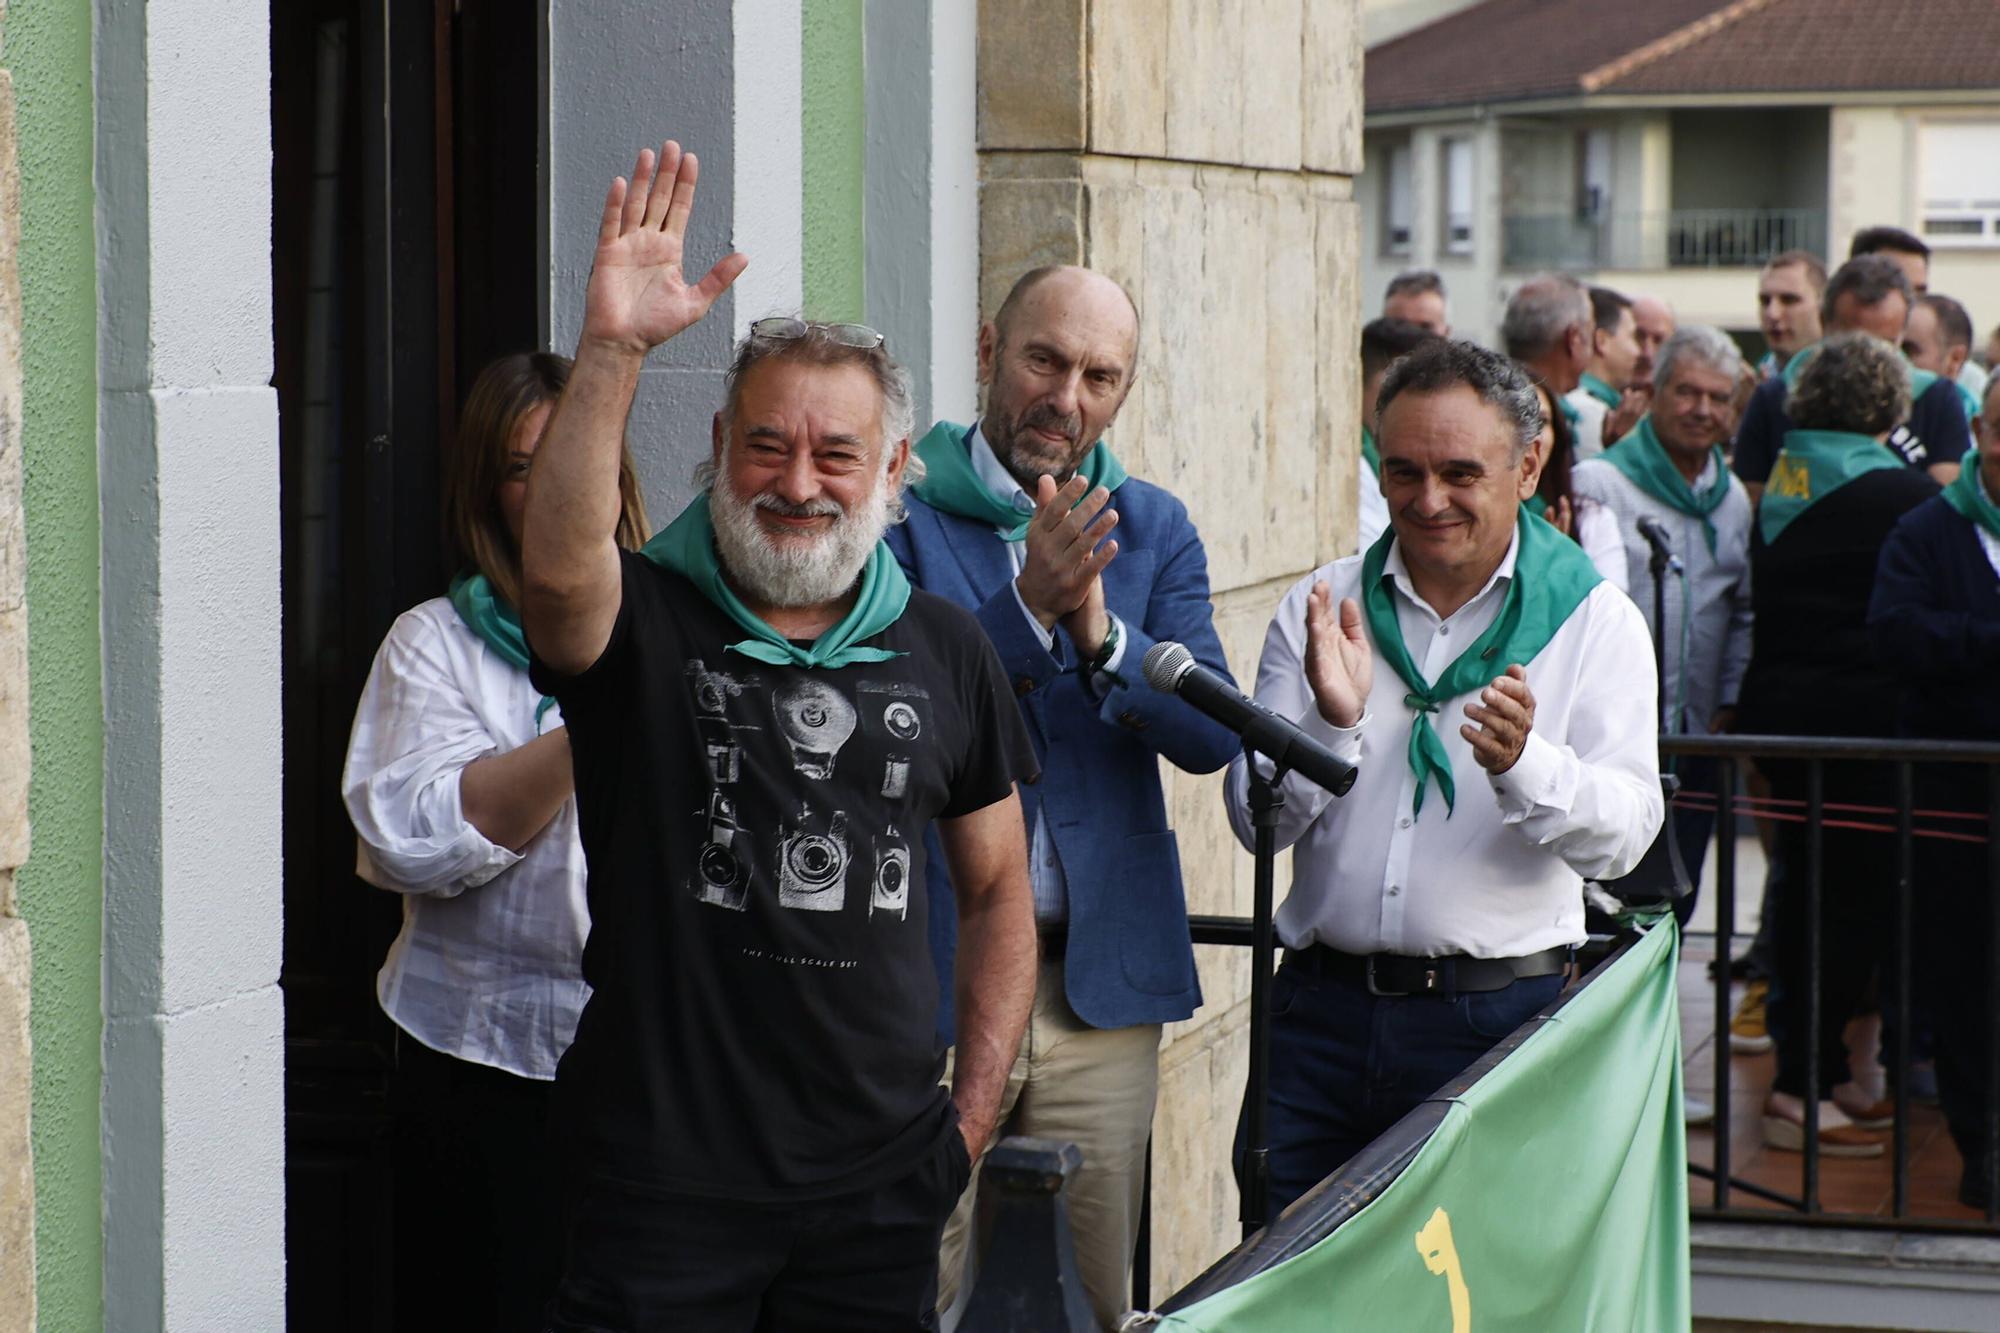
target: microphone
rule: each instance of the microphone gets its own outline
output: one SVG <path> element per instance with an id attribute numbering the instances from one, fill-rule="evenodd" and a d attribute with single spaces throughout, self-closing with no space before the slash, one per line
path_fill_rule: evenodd
<path id="1" fill-rule="evenodd" d="M 1649 566 L 1655 577 L 1669 569 L 1679 570 L 1679 562 L 1672 548 L 1670 536 L 1662 524 L 1648 516 L 1641 516 L 1636 521 L 1637 530 L 1651 547 L 1652 555 Z"/>
<path id="2" fill-rule="evenodd" d="M 1357 770 L 1294 724 L 1245 696 L 1214 671 L 1197 663 L 1188 647 L 1174 641 L 1160 641 L 1146 652 L 1141 668 L 1149 684 L 1157 690 L 1174 695 L 1241 737 L 1247 747 L 1265 755 L 1281 768 L 1293 770 L 1336 796 L 1344 796 L 1356 780 Z"/>

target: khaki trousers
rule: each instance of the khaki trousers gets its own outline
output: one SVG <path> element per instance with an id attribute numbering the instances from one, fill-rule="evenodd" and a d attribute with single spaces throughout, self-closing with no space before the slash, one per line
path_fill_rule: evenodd
<path id="1" fill-rule="evenodd" d="M 1109 1331 L 1129 1305 L 1130 1271 L 1140 1215 L 1146 1152 L 1157 1091 L 1160 1024 L 1114 1029 L 1092 1029 L 1073 1012 L 1065 997 L 1062 955 L 1042 959 L 1031 1018 L 1004 1090 L 995 1141 L 1013 1134 L 1073 1142 L 1082 1152 L 1082 1165 L 1065 1190 L 1080 1275 L 1098 1325 Z M 975 1225 L 981 1154 L 972 1180 L 947 1224 L 941 1242 L 938 1309 L 948 1312 L 962 1288 L 974 1281 L 988 1238 Z"/>

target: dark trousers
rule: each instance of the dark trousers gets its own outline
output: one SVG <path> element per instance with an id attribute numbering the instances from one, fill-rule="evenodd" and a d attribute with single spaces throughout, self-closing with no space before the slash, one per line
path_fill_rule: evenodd
<path id="1" fill-rule="evenodd" d="M 1521 980 L 1502 990 L 1456 996 L 1376 997 L 1360 981 L 1324 973 L 1315 963 L 1318 952 L 1287 953 L 1271 985 L 1270 1083 L 1267 1122 L 1269 1137 L 1269 1217 L 1275 1217 L 1556 998 L 1564 982 L 1561 974 Z M 1244 1181 L 1246 1116 L 1239 1116 L 1235 1153 L 1239 1186 Z"/>
<path id="2" fill-rule="evenodd" d="M 1896 877 L 1895 838 L 1888 833 L 1827 827 L 1823 831 L 1819 922 L 1822 942 L 1817 991 L 1820 1007 L 1818 1054 L 1820 1099 L 1851 1077 L 1843 1035 L 1847 1022 L 1864 1012 L 1878 971 L 1887 987 L 1891 978 Z M 1806 823 L 1786 821 L 1777 825 L 1777 853 L 1785 875 L 1773 923 L 1774 980 L 1767 1002 L 1768 1021 L 1777 1056 L 1774 1090 L 1806 1097 L 1811 1047 L 1807 1041 L 1808 1008 L 1814 992 L 1808 945 L 1810 925 L 1809 841 Z M 1823 798 L 1830 804 L 1889 805 L 1894 797 L 1881 772 L 1862 764 L 1827 764 Z M 1774 797 L 1802 801 L 1806 794 L 1804 765 L 1768 763 Z M 1825 820 L 1893 824 L 1893 817 L 1827 810 Z M 1884 1062 L 1894 1059 L 1889 1032 L 1884 1031 Z"/>
<path id="3" fill-rule="evenodd" d="M 566 1269 L 546 1326 L 550 1333 L 843 1333 L 936 1329 L 937 1255 L 944 1225 L 972 1173 L 962 1137 L 954 1127 L 911 1174 L 869 1190 L 811 1202 L 774 1204 L 660 1195 L 594 1177 L 583 1183 L 573 1211 Z"/>
<path id="4" fill-rule="evenodd" d="M 472 1329 L 535 1333 L 561 1271 L 561 1229 L 557 1173 L 547 1144 L 550 1084 L 441 1054 L 398 1031 L 393 1095 L 397 1104 L 398 1157 L 395 1190 L 397 1328 L 409 1330 Z"/>
<path id="5" fill-rule="evenodd" d="M 1912 917 L 1915 998 L 1932 1025 L 1939 1101 L 1952 1137 L 1966 1163 L 1977 1164 L 1988 1150 L 1986 1124 L 1993 1015 L 1988 999 L 1994 903 L 1989 887 L 1986 846 L 1920 837 L 1915 844 L 1916 881 Z M 1920 778 L 1919 805 L 1928 808 L 1965 807 L 1965 791 L 1978 788 L 1971 767 L 1939 766 L 1938 775 Z M 1940 826 L 1963 832 L 1970 826 L 1956 822 Z"/>

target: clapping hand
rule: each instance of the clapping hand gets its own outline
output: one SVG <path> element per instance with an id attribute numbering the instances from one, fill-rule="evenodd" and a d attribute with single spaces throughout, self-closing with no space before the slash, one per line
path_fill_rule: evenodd
<path id="1" fill-rule="evenodd" d="M 748 264 L 742 253 L 727 254 L 697 283 L 690 285 L 682 269 L 684 237 L 695 195 L 699 166 L 697 157 L 669 139 L 656 157 L 651 149 L 641 150 L 630 183 L 617 177 L 607 194 L 586 301 L 582 341 L 642 355 L 700 320 Z"/>
<path id="2" fill-rule="evenodd" d="M 1475 760 L 1491 774 L 1496 776 L 1509 770 L 1518 759 L 1532 728 L 1535 712 L 1535 699 L 1528 686 L 1524 668 L 1516 663 L 1481 692 L 1480 702 L 1465 707 L 1465 715 L 1479 725 L 1461 724 L 1460 733 L 1472 746 Z"/>
<path id="3" fill-rule="evenodd" d="M 1058 488 L 1052 478 L 1044 474 L 1036 484 L 1036 511 L 1027 528 L 1022 568 L 1016 582 L 1023 604 L 1047 630 L 1064 620 L 1081 652 L 1094 653 L 1103 638 L 1107 622 L 1099 576 L 1117 554 L 1118 542 L 1106 539 L 1118 520 L 1118 510 L 1107 508 L 1110 492 L 1101 486 L 1086 494 L 1089 483 L 1079 474 Z"/>
<path id="4" fill-rule="evenodd" d="M 1354 598 L 1342 599 L 1336 612 L 1328 585 L 1323 580 L 1314 584 L 1307 602 L 1305 665 L 1307 679 L 1322 718 L 1332 726 L 1347 729 L 1360 723 L 1372 683 L 1372 651 L 1366 639 L 1361 611 Z"/>

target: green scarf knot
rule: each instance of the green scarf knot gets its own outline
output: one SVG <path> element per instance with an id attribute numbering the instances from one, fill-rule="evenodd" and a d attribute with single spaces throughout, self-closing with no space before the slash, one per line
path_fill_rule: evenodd
<path id="1" fill-rule="evenodd" d="M 979 476 L 969 457 L 970 427 L 941 420 L 916 444 L 915 452 L 925 465 L 925 478 L 911 487 L 915 494 L 936 509 L 995 527 L 1007 541 L 1023 541 L 1032 515 L 1019 512 L 1009 498 L 994 494 Z M 1114 493 L 1129 477 L 1111 450 L 1100 439 L 1086 455 L 1075 472 L 1087 479 L 1086 496 L 1099 485 Z"/>
<path id="2" fill-rule="evenodd" d="M 1730 494 L 1730 476 L 1720 445 L 1710 450 L 1716 466 L 1716 479 L 1705 489 L 1697 493 L 1669 456 L 1648 415 L 1641 418 L 1632 431 L 1606 451 L 1602 457 L 1642 491 L 1677 512 L 1700 520 L 1710 555 L 1716 554 L 1718 536 L 1712 515 Z"/>
<path id="3" fill-rule="evenodd" d="M 495 654 L 512 666 L 524 672 L 529 671 L 530 659 L 518 611 L 495 592 L 485 574 L 461 575 L 450 583 L 449 599 L 460 618 Z M 556 701 L 552 696 L 543 695 L 539 700 L 533 717 L 539 732 L 543 718 Z"/>
<path id="4" fill-rule="evenodd" d="M 1979 456 L 1976 449 L 1965 453 L 1958 478 L 1942 492 L 1944 500 L 1962 516 L 1996 537 L 2000 537 L 2000 506 L 1996 506 L 1984 487 L 1980 471 Z"/>
<path id="5" fill-rule="evenodd" d="M 1757 509 L 1758 525 L 1765 544 L 1773 543 L 1791 523 L 1835 490 L 1867 472 L 1904 467 L 1903 460 L 1872 436 L 1839 431 L 1795 430 L 1786 432 Z"/>
<path id="6" fill-rule="evenodd" d="M 1456 800 L 1450 757 L 1430 718 L 1446 704 L 1481 687 L 1511 664 L 1526 665 L 1539 653 L 1602 578 L 1578 545 L 1523 509 L 1518 516 L 1515 567 L 1495 622 L 1432 683 L 1423 679 L 1404 642 L 1385 568 L 1394 535 L 1392 527 L 1366 552 L 1362 569 L 1363 604 L 1369 632 L 1377 653 L 1409 689 L 1403 701 L 1413 711 L 1407 758 L 1416 781 L 1411 815 L 1420 815 L 1428 782 L 1436 780 L 1451 815 Z"/>
<path id="7" fill-rule="evenodd" d="M 726 645 L 727 650 L 769 665 L 835 669 L 851 664 L 886 661 L 906 654 L 860 644 L 880 633 L 899 619 L 911 596 L 908 580 L 885 543 L 878 540 L 862 570 L 855 603 L 842 620 L 819 636 L 810 647 L 800 647 L 778 633 L 748 608 L 725 582 L 715 549 L 708 493 L 697 495 L 679 516 L 642 548 L 641 554 L 656 564 L 682 575 L 752 638 Z"/>

